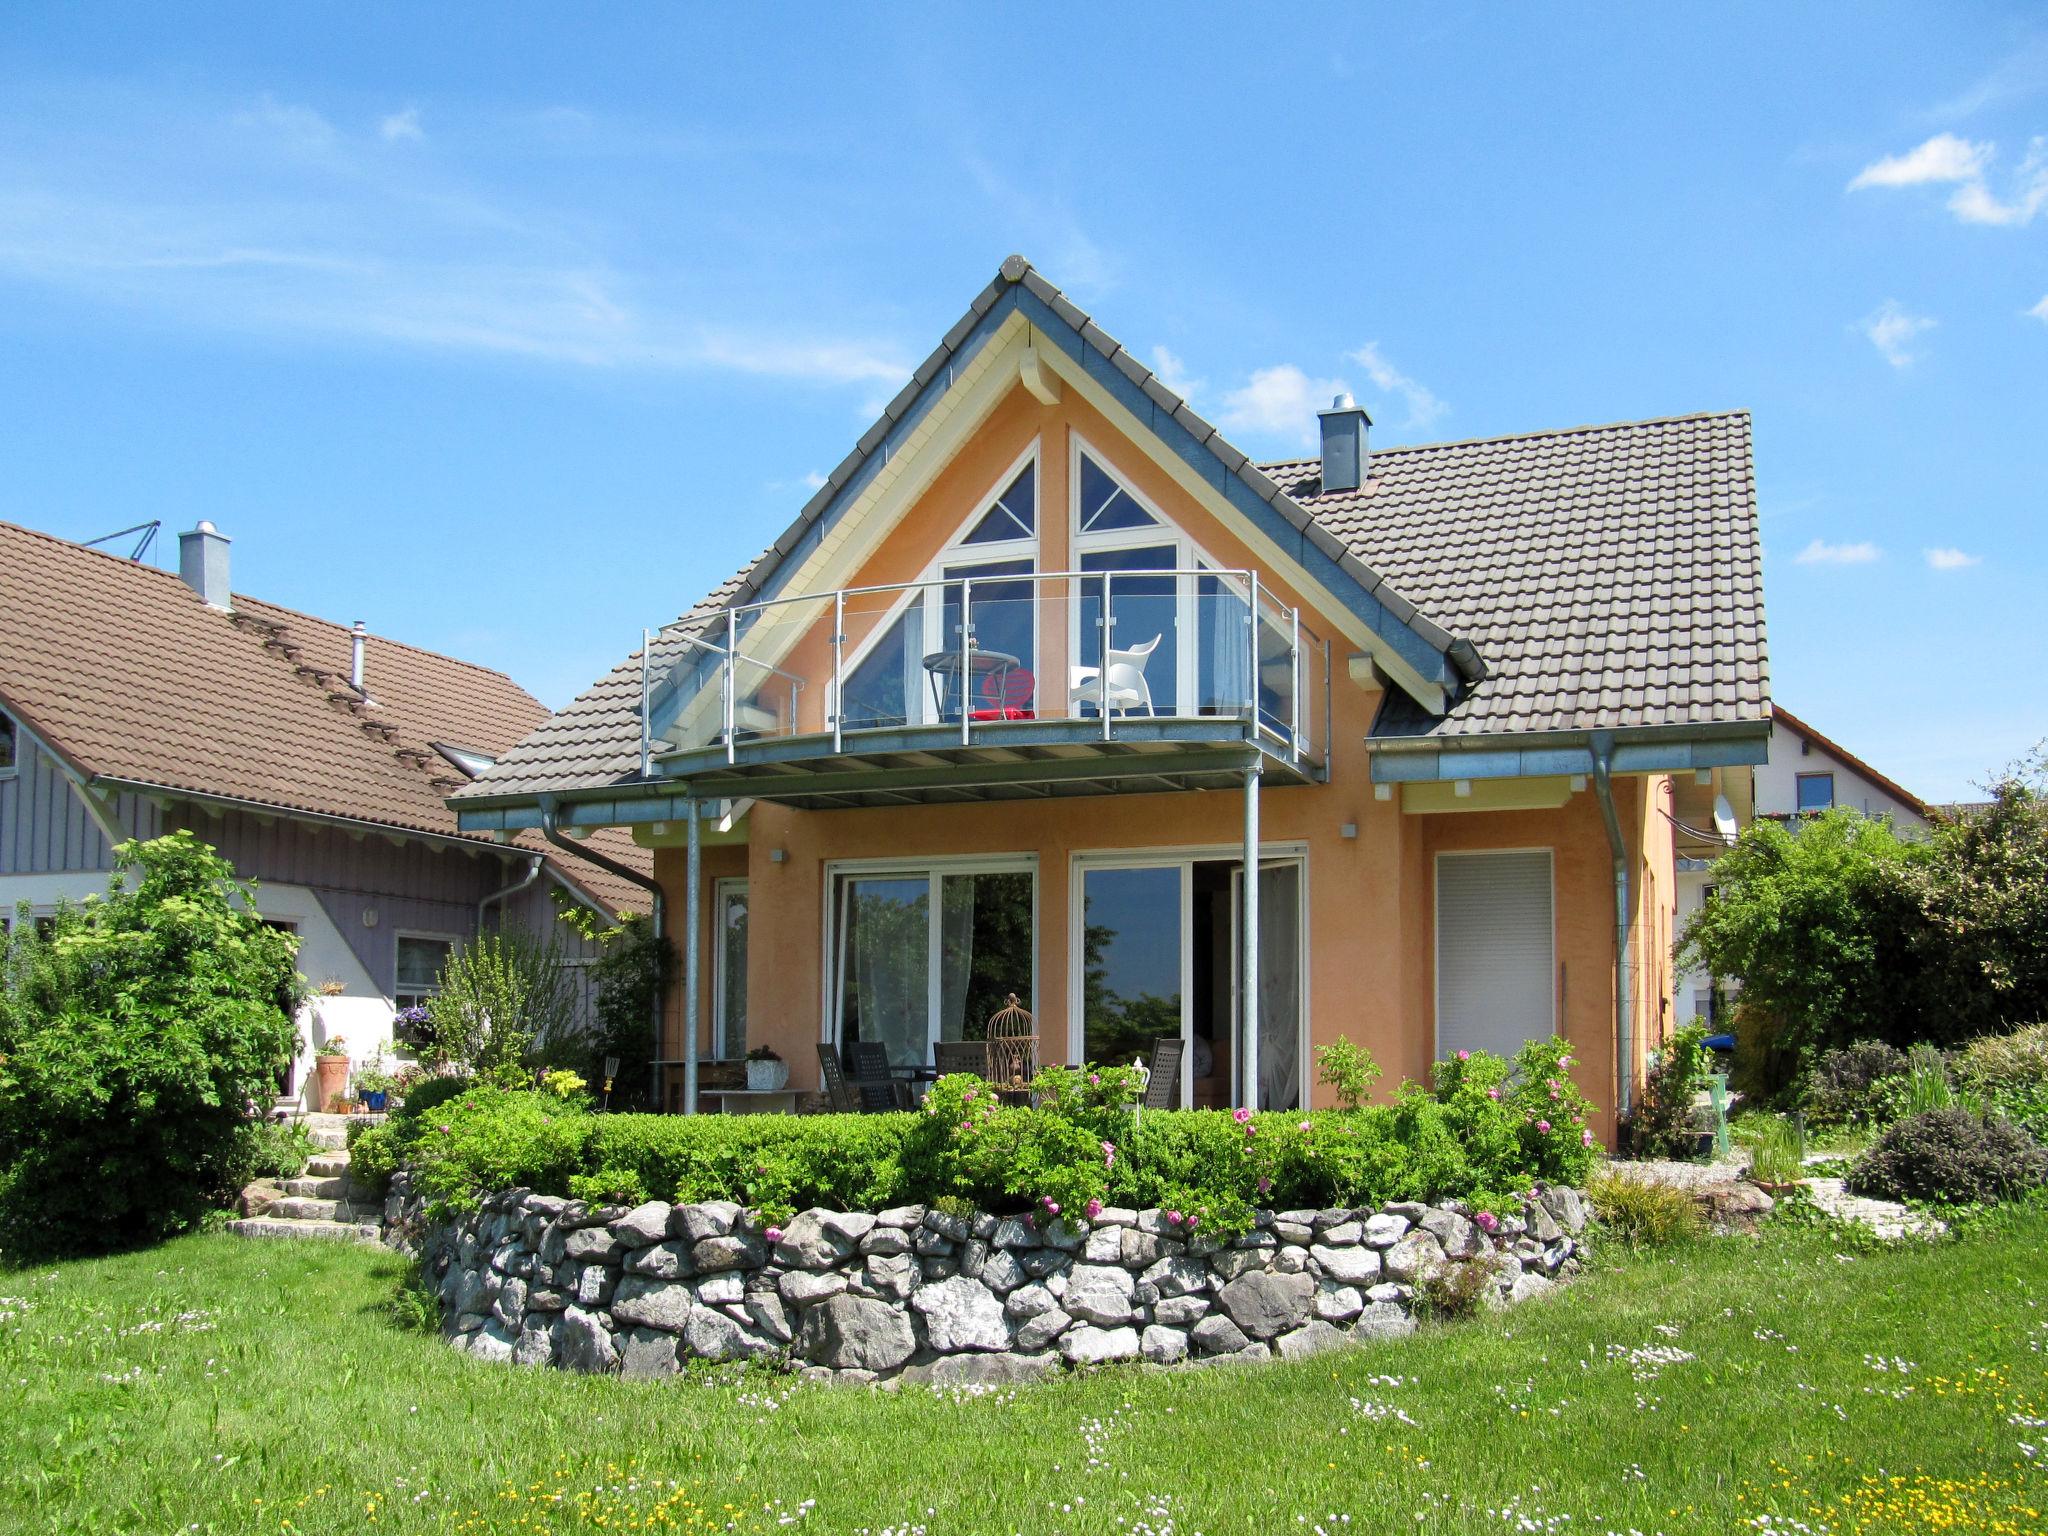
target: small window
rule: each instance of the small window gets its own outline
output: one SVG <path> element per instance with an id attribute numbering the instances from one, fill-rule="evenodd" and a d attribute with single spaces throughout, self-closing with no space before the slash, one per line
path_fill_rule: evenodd
<path id="1" fill-rule="evenodd" d="M 0 712 L 0 777 L 10 776 L 16 771 L 17 755 L 17 728 L 13 719 L 4 712 Z"/>
<path id="2" fill-rule="evenodd" d="M 1080 529 L 1083 534 L 1155 526 L 1157 520 L 1089 455 L 1084 452 L 1080 458 Z"/>
<path id="3" fill-rule="evenodd" d="M 1796 781 L 1796 809 L 1801 814 L 1811 814 L 1823 812 L 1833 807 L 1835 800 L 1833 775 L 1831 773 L 1798 774 Z"/>
<path id="4" fill-rule="evenodd" d="M 397 962 L 394 995 L 396 1005 L 400 1010 L 424 1004 L 439 991 L 442 973 L 452 953 L 454 941 L 444 938 L 400 934 L 397 939 Z"/>
<path id="5" fill-rule="evenodd" d="M 1034 538 L 1036 531 L 1035 461 L 1026 465 L 970 532 L 960 541 L 964 544 L 977 544 L 1018 540 Z"/>

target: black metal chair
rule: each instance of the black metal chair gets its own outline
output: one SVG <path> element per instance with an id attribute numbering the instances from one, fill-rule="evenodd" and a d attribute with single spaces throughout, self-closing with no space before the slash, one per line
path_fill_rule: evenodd
<path id="1" fill-rule="evenodd" d="M 846 1076 L 838 1049 L 829 1043 L 820 1043 L 817 1048 L 820 1065 L 821 1083 L 831 1110 L 836 1113 L 858 1113 L 861 1106 Z"/>
<path id="2" fill-rule="evenodd" d="M 1185 1043 L 1180 1037 L 1163 1037 L 1154 1040 L 1148 1066 L 1149 1075 L 1143 1101 L 1143 1108 L 1165 1110 L 1175 1108 L 1179 1098 L 1181 1069 Z"/>
<path id="3" fill-rule="evenodd" d="M 934 1044 L 934 1062 L 938 1075 L 969 1074 L 984 1078 L 988 1077 L 988 1044 L 982 1041 L 941 1041 Z"/>
<path id="4" fill-rule="evenodd" d="M 880 1042 L 856 1040 L 846 1048 L 846 1059 L 854 1091 L 858 1098 L 860 1111 L 866 1113 L 883 1113 L 906 1107 L 907 1085 L 899 1082 L 892 1073 L 884 1048 Z"/>

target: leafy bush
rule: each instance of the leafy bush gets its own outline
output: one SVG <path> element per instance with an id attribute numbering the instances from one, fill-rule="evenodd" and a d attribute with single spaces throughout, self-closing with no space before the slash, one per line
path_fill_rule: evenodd
<path id="1" fill-rule="evenodd" d="M 433 1055 L 455 1066 L 464 1075 L 508 1087 L 525 1079 L 527 1067 L 546 1059 L 549 1053 L 568 1051 L 577 1031 L 574 993 L 558 942 L 516 928 L 481 935 L 456 950 L 445 964 L 436 993 L 428 1003 Z"/>
<path id="2" fill-rule="evenodd" d="M 2037 1140 L 2048 1144 L 2048 1025 L 2038 1024 L 2004 1035 L 1985 1036 L 1971 1042 L 1957 1057 L 1952 1068 L 1959 1088 L 1985 1105 L 1992 1106 L 2026 1128 Z"/>
<path id="3" fill-rule="evenodd" d="M 1802 1088 L 1806 1123 L 1817 1129 L 1883 1125 L 1891 1119 L 1875 1090 L 1884 1079 L 1903 1076 L 1909 1067 L 1906 1053 L 1888 1042 L 1865 1039 L 1821 1053 Z"/>
<path id="4" fill-rule="evenodd" d="M 1695 1097 L 1706 1084 L 1709 1057 L 1704 1043 L 1708 1031 L 1702 1023 L 1682 1025 L 1649 1063 L 1642 1091 L 1624 1124 L 1624 1138 L 1637 1156 L 1660 1158 L 1689 1158 L 1695 1153 L 1697 1140 Z"/>
<path id="5" fill-rule="evenodd" d="M 1957 1103 L 1943 1054 L 1931 1044 L 1921 1041 L 1908 1050 L 1908 1066 L 1904 1081 L 1904 1116 L 1912 1116 L 1955 1107 Z"/>
<path id="6" fill-rule="evenodd" d="M 1914 869 L 1913 885 L 1923 923 L 1916 945 L 1929 1005 L 1919 1036 L 1948 1046 L 2048 1016 L 2048 755 L 2039 747 L 2029 760 L 2005 770 L 1991 786 L 1987 808 L 1938 827 L 1925 862 Z"/>
<path id="7" fill-rule="evenodd" d="M 1988 1203 L 2011 1197 L 2048 1182 L 2048 1153 L 2020 1128 L 1995 1115 L 1987 1118 L 1960 1108 L 1945 1108 L 1911 1116 L 1890 1127 L 1856 1164 L 1848 1183 L 1854 1192 L 1895 1200 L 1921 1200 L 1963 1204 Z"/>
<path id="8" fill-rule="evenodd" d="M 1333 1089 L 1340 1109 L 1353 1110 L 1362 1107 L 1372 1086 L 1383 1073 L 1368 1051 L 1341 1035 L 1337 1040 L 1316 1047 L 1317 1079 Z"/>
<path id="9" fill-rule="evenodd" d="M 1702 1218 L 1689 1190 L 1675 1185 L 1638 1180 L 1605 1171 L 1595 1174 L 1586 1187 L 1594 1213 L 1606 1234 L 1634 1249 L 1665 1246 L 1697 1236 L 1702 1226 Z"/>
<path id="10" fill-rule="evenodd" d="M 301 1122 L 284 1123 L 265 1121 L 246 1126 L 243 1131 L 243 1162 L 247 1172 L 243 1182 L 250 1178 L 294 1178 L 302 1174 L 314 1151 L 311 1135 Z"/>
<path id="11" fill-rule="evenodd" d="M 1258 1114 L 1136 1110 L 1140 1081 L 1134 1068 L 1049 1069 L 1036 1081 L 1037 1107 L 1006 1105 L 992 1085 L 965 1074 L 940 1079 L 917 1114 L 715 1117 L 596 1115 L 542 1093 L 473 1088 L 428 1111 L 406 1108 L 356 1143 L 357 1177 L 381 1180 L 402 1163 L 415 1168 L 417 1188 L 439 1209 L 465 1208 L 487 1191 L 517 1184 L 598 1202 L 733 1200 L 777 1218 L 810 1205 L 863 1210 L 944 1199 L 998 1212 L 1030 1211 L 1042 1219 L 1087 1215 L 1095 1202 L 1171 1210 L 1185 1230 L 1229 1235 L 1249 1227 L 1254 1206 L 1301 1207 L 1457 1198 L 1500 1210 L 1535 1182 L 1579 1183 L 1595 1157 L 1585 1103 L 1567 1077 L 1570 1060 L 1561 1041 L 1526 1046 L 1513 1065 L 1481 1052 L 1439 1065 L 1432 1087 L 1407 1084 L 1393 1102 L 1357 1110 Z"/>
<path id="12" fill-rule="evenodd" d="M 227 862 L 187 832 L 120 845 L 111 894 L 59 910 L 46 940 L 28 922 L 14 925 L 0 970 L 0 1247 L 12 1254 L 103 1251 L 184 1231 L 232 1193 L 251 1156 L 249 1127 L 255 1103 L 269 1101 L 294 1045 L 292 1018 L 298 997 L 294 939 L 263 924 Z"/>

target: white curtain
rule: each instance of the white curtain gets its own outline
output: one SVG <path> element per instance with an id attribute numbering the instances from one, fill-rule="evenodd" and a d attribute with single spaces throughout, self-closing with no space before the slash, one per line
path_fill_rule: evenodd
<path id="1" fill-rule="evenodd" d="M 1301 870 L 1296 864 L 1261 869 L 1259 879 L 1259 1107 L 1287 1111 L 1300 1103 L 1301 928 Z"/>
<path id="2" fill-rule="evenodd" d="M 851 930 L 850 963 L 861 1039 L 882 1042 L 892 1066 L 924 1065 L 928 1057 L 929 881 L 923 876 L 848 880 L 845 919 Z"/>

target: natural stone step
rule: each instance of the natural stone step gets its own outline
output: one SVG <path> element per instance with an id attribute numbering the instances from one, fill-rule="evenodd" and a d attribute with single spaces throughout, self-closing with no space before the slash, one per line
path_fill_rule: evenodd
<path id="1" fill-rule="evenodd" d="M 305 1175 L 316 1178 L 328 1178 L 346 1174 L 350 1163 L 350 1153 L 344 1150 L 319 1153 L 310 1158 L 305 1169 Z"/>
<path id="2" fill-rule="evenodd" d="M 263 1239 L 296 1238 L 373 1242 L 378 1240 L 379 1230 L 376 1224 L 325 1220 L 291 1220 L 267 1217 L 234 1220 L 228 1224 L 228 1232 L 238 1236 Z"/>
<path id="3" fill-rule="evenodd" d="M 274 1204 L 270 1213 L 273 1217 L 291 1220 L 330 1221 L 338 1219 L 341 1202 L 335 1199 L 288 1196 Z"/>
<path id="4" fill-rule="evenodd" d="M 346 1132 L 339 1129 L 308 1128 L 308 1136 L 313 1146 L 328 1151 L 341 1151 L 346 1149 Z"/>
<path id="5" fill-rule="evenodd" d="M 331 1200 L 339 1200 L 347 1198 L 350 1192 L 351 1181 L 345 1176 L 289 1178 L 283 1181 L 282 1188 L 285 1196 L 308 1197 Z"/>

